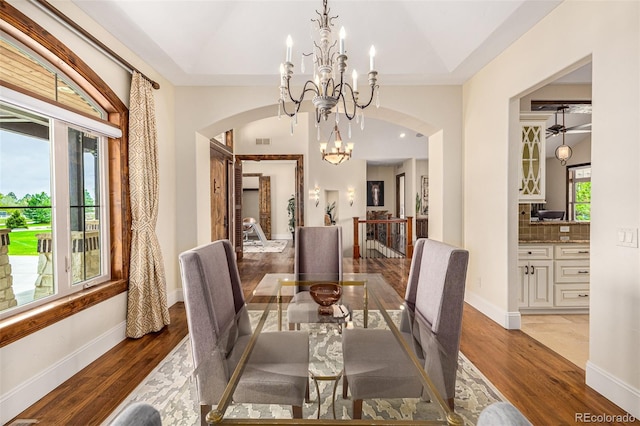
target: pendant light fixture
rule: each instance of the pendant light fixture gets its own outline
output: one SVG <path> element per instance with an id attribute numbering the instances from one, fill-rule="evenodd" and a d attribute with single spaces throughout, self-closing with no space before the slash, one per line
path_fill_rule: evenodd
<path id="1" fill-rule="evenodd" d="M 567 164 L 567 160 L 572 157 L 572 151 L 571 147 L 565 144 L 565 135 L 566 131 L 565 122 L 565 111 L 566 107 L 562 107 L 562 145 L 558 146 L 555 151 L 555 156 L 560 162 L 563 167 Z"/>
<path id="2" fill-rule="evenodd" d="M 330 140 L 332 134 L 334 137 L 334 147 L 329 147 L 329 142 L 324 142 L 320 143 L 320 150 L 322 155 L 322 159 L 334 165 L 338 165 L 350 159 L 353 149 L 353 142 L 343 143 L 337 123 L 334 128 L 329 138 Z"/>

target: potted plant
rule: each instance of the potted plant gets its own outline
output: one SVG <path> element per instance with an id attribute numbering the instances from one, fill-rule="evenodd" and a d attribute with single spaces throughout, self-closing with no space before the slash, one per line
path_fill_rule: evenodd
<path id="1" fill-rule="evenodd" d="M 335 201 L 331 203 L 332 204 L 327 203 L 325 211 L 329 218 L 331 225 L 335 225 L 335 220 L 334 216 L 333 216 L 336 205 Z"/>
<path id="2" fill-rule="evenodd" d="M 288 200 L 287 210 L 288 214 L 288 226 L 289 230 L 292 234 L 293 239 L 295 244 L 295 228 L 296 224 L 295 221 L 295 199 L 294 195 L 291 195 L 291 196 Z"/>

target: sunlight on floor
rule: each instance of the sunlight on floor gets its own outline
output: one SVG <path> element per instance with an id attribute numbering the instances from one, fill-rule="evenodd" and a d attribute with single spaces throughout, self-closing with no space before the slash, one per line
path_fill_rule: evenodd
<path id="1" fill-rule="evenodd" d="M 589 314 L 582 315 L 521 315 L 521 330 L 525 333 L 543 344 L 575 364 L 580 368 L 585 369 L 589 353 Z"/>

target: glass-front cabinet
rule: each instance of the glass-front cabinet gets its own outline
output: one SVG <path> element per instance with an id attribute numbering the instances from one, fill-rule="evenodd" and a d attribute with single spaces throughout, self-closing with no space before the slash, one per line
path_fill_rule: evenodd
<path id="1" fill-rule="evenodd" d="M 545 202 L 545 142 L 546 120 L 539 118 L 532 120 L 521 119 L 520 125 L 521 133 L 520 197 L 520 202 L 533 203 Z"/>

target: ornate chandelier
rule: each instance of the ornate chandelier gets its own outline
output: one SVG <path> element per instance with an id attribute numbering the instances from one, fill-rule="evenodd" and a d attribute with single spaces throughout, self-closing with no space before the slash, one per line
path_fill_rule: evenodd
<path id="1" fill-rule="evenodd" d="M 358 76 L 356 70 L 352 71 L 352 85 L 345 81 L 345 74 L 347 57 L 345 47 L 345 32 L 343 26 L 340 31 L 339 42 L 332 41 L 331 33 L 332 21 L 339 16 L 330 17 L 327 0 L 323 0 L 323 8 L 322 13 L 316 10 L 319 17 L 311 21 L 317 23 L 320 36 L 319 43 L 315 41 L 313 52 L 302 54 L 301 72 L 304 73 L 304 58 L 312 55 L 313 63 L 313 79 L 306 81 L 299 97 L 294 97 L 291 92 L 290 83 L 294 66 L 291 61 L 292 51 L 292 41 L 291 36 L 287 36 L 286 60 L 280 66 L 280 84 L 279 117 L 283 113 L 292 118 L 291 128 L 293 133 L 293 126 L 297 121 L 297 114 L 305 98 L 309 94 L 314 97 L 310 99 L 315 107 L 315 119 L 319 137 L 319 124 L 321 119 L 327 120 L 331 112 L 335 110 L 337 123 L 339 119 L 338 114 L 342 111 L 349 121 L 356 119 L 364 128 L 364 116 L 362 111 L 369 106 L 376 94 L 376 106 L 379 106 L 377 78 L 377 73 L 374 69 L 375 49 L 372 45 L 370 51 L 368 79 L 370 91 L 368 102 L 358 104 Z M 287 103 L 293 103 L 292 111 L 287 109 Z M 336 43 L 338 47 L 336 52 Z"/>
<path id="2" fill-rule="evenodd" d="M 351 142 L 343 144 L 339 129 L 337 124 L 335 124 L 334 129 L 331 134 L 334 134 L 334 147 L 328 150 L 328 142 L 322 142 L 320 145 L 320 150 L 322 154 L 322 159 L 334 165 L 338 165 L 350 159 L 353 148 L 353 143 Z M 329 139 L 332 138 L 330 134 Z"/>

